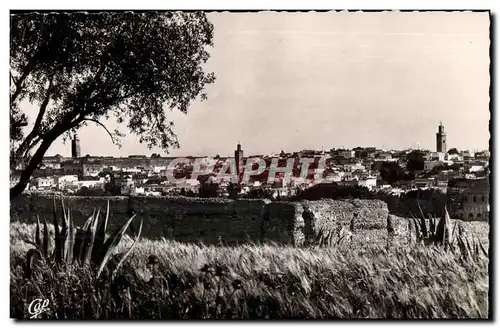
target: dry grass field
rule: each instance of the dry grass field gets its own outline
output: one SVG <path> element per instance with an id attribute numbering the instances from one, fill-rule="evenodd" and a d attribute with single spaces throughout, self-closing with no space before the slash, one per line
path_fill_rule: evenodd
<path id="1" fill-rule="evenodd" d="M 41 298 L 50 300 L 49 310 L 42 314 L 40 318 L 77 319 L 113 319 L 120 318 L 143 319 L 177 319 L 324 318 L 409 318 L 413 319 L 446 318 L 488 318 L 488 257 L 479 253 L 469 257 L 462 251 L 446 250 L 441 246 L 409 241 L 405 238 L 391 239 L 386 230 L 358 231 L 338 245 L 307 247 L 300 248 L 280 245 L 243 245 L 234 247 L 210 246 L 140 239 L 113 281 L 105 273 L 97 279 L 94 269 L 73 264 L 62 269 L 47 261 L 38 261 L 29 279 L 25 277 L 26 256 L 28 249 L 35 247 L 22 241 L 35 239 L 35 225 L 11 223 L 11 318 L 29 319 L 27 308 L 32 299 Z M 468 234 L 480 239 L 487 249 L 488 223 L 463 223 Z M 133 242 L 128 236 L 122 239 L 115 252 L 124 253 Z"/>

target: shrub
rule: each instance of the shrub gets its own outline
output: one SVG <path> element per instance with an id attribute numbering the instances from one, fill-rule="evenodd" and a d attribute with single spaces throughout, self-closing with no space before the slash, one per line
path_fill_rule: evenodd
<path id="1" fill-rule="evenodd" d="M 115 250 L 135 216 L 132 216 L 125 224 L 120 227 L 110 236 L 106 236 L 106 230 L 109 217 L 109 199 L 107 205 L 106 214 L 103 220 L 100 220 L 100 209 L 93 213 L 82 227 L 75 228 L 73 222 L 70 209 L 66 211 L 62 197 L 61 202 L 62 216 L 61 221 L 62 225 L 60 228 L 57 216 L 56 200 L 54 196 L 53 205 L 53 219 L 54 235 L 52 244 L 54 245 L 53 250 L 49 249 L 49 244 L 51 243 L 48 225 L 45 219 L 43 223 L 43 236 L 41 231 L 39 218 L 37 217 L 36 229 L 34 242 L 26 241 L 35 246 L 35 249 L 29 251 L 27 255 L 27 264 L 25 268 L 25 274 L 29 279 L 33 272 L 33 268 L 34 258 L 37 257 L 41 260 L 55 264 L 54 268 L 57 270 L 70 267 L 75 263 L 85 267 L 91 265 L 97 267 L 97 279 L 112 257 Z M 112 277 L 115 275 L 117 270 L 121 266 L 139 238 L 142 227 L 142 221 L 141 221 L 138 234 L 133 244 L 117 264 L 113 272 Z"/>

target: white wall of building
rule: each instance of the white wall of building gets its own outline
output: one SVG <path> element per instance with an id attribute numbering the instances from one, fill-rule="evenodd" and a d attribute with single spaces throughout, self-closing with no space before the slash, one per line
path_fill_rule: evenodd
<path id="1" fill-rule="evenodd" d="M 53 177 L 41 178 L 42 177 L 38 178 L 37 177 L 35 184 L 38 188 L 49 188 L 55 186 L 55 182 Z"/>
<path id="2" fill-rule="evenodd" d="M 104 179 L 99 179 L 101 180 L 95 180 L 79 181 L 74 184 L 79 188 L 87 187 L 88 188 L 93 188 L 104 189 L 104 183 L 105 185 Z"/>
<path id="3" fill-rule="evenodd" d="M 426 156 L 428 161 L 443 161 L 448 159 L 448 157 L 447 153 L 441 152 L 431 152 Z"/>
<path id="4" fill-rule="evenodd" d="M 339 156 L 346 158 L 354 158 L 355 156 L 355 151 L 347 150 L 341 150 L 338 152 Z"/>
<path id="5" fill-rule="evenodd" d="M 63 189 L 70 186 L 73 186 L 75 182 L 78 182 L 78 176 L 76 175 L 62 175 L 64 176 L 59 176 L 55 178 L 55 183 L 58 189 Z"/>
<path id="6" fill-rule="evenodd" d="M 370 191 L 374 189 L 377 185 L 377 181 L 376 178 L 365 178 L 367 179 L 362 179 L 358 180 L 358 185 L 361 186 L 368 188 Z"/>

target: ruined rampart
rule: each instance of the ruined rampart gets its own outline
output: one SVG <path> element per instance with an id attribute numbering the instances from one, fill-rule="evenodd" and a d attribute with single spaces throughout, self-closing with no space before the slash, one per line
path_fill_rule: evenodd
<path id="1" fill-rule="evenodd" d="M 301 245 L 323 228 L 330 229 L 349 224 L 356 212 L 355 228 L 371 229 L 385 227 L 388 214 L 387 206 L 383 201 L 373 200 L 351 200 L 347 201 L 331 200 L 291 202 L 272 202 L 268 200 L 233 200 L 217 198 L 159 197 L 90 197 L 70 196 L 64 198 L 65 207 L 70 209 L 76 225 L 82 225 L 95 209 L 100 208 L 101 214 L 105 212 L 108 199 L 110 206 L 110 215 L 109 228 L 114 229 L 124 222 L 135 212 L 143 222 L 143 236 L 154 239 L 163 237 L 180 241 L 201 241 L 207 244 L 213 244 L 219 241 L 229 244 L 248 242 L 271 242 Z M 52 220 L 52 211 L 53 197 L 48 195 L 24 194 L 11 201 L 10 215 L 12 221 L 35 222 L 37 214 L 41 220 Z M 57 199 L 58 214 L 61 214 L 61 201 Z"/>

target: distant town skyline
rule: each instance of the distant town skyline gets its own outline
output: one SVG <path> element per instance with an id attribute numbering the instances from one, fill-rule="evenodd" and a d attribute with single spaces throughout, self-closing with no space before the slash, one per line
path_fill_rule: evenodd
<path id="1" fill-rule="evenodd" d="M 352 147 L 334 147 L 318 149 L 317 148 L 299 149 L 291 149 L 285 152 L 290 153 L 305 151 L 318 151 L 323 150 L 327 152 L 333 149 L 349 149 L 351 150 L 359 147 L 364 148 L 374 148 L 387 151 L 401 151 L 411 149 L 434 152 L 440 152 L 435 149 L 423 148 L 417 145 L 417 147 L 395 148 L 378 147 L 374 145 L 360 145 Z M 145 156 L 149 157 L 155 154 L 160 155 L 160 157 L 177 157 L 172 154 L 157 153 L 150 151 L 147 153 L 132 153 L 126 154 L 122 153 L 117 155 L 103 154 L 88 154 L 82 155 L 78 149 L 76 157 L 84 157 L 88 155 L 95 157 L 110 157 L 108 156 L 117 157 L 140 156 Z M 215 154 L 186 154 L 182 156 L 207 157 L 213 157 L 217 156 L 228 157 L 234 156 L 234 154 L 228 154 L 227 151 Z M 490 151 L 489 147 L 485 148 L 462 148 L 452 147 L 443 152 L 447 152 L 451 149 L 456 149 L 459 151 Z M 47 154 L 49 157 L 57 155 L 61 155 L 63 157 L 75 157 L 73 155 L 74 139 L 67 143 L 71 145 L 71 154 L 67 155 L 62 155 L 61 153 L 53 154 Z M 252 153 L 250 154 L 246 153 L 246 156 L 277 154 L 285 150 L 281 149 L 267 153 Z M 235 148 L 241 144 L 238 143 Z"/>
<path id="2" fill-rule="evenodd" d="M 455 12 L 383 13 L 287 13 L 209 13 L 208 17 L 214 25 L 214 47 L 210 49 L 211 57 L 205 69 L 215 73 L 217 81 L 206 89 L 208 100 L 194 102 L 187 115 L 177 112 L 169 112 L 181 149 L 171 149 L 169 156 L 231 156 L 239 141 L 246 154 L 267 154 L 281 151 L 290 152 L 308 149 L 352 148 L 362 146 L 392 149 L 417 148 L 435 150 L 438 125 L 442 120 L 447 136 L 447 148 L 484 150 L 489 148 L 489 62 L 489 13 Z M 131 135 L 122 139 L 123 148 L 115 147 L 102 127 L 88 126 L 79 130 L 81 155 L 106 156 L 150 155 L 154 153 L 167 156 L 161 149 L 139 144 L 137 136 Z M 71 141 L 56 140 L 46 155 L 71 156 Z M 35 106 L 24 102 L 24 107 L 33 123 Z M 117 124 L 108 122 L 111 131 Z"/>

